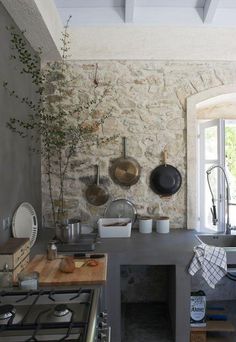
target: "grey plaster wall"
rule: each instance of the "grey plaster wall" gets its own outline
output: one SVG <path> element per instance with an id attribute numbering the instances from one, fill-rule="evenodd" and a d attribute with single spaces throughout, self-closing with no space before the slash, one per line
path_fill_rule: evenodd
<path id="1" fill-rule="evenodd" d="M 0 47 L 1 51 L 0 56 L 0 246 L 8 239 L 11 234 L 11 229 L 3 230 L 3 218 L 9 217 L 12 219 L 13 212 L 22 201 L 30 202 L 35 207 L 39 220 L 41 216 L 41 177 L 40 156 L 29 152 L 30 139 L 23 139 L 13 133 L 6 127 L 6 123 L 11 115 L 22 119 L 27 116 L 28 112 L 27 107 L 7 95 L 6 91 L 2 86 L 2 81 L 8 81 L 10 87 L 16 91 L 19 95 L 28 97 L 34 100 L 35 94 L 30 78 L 24 75 L 20 75 L 19 71 L 20 67 L 19 63 L 11 61 L 9 57 L 12 53 L 10 39 L 6 26 L 15 26 L 13 21 L 0 2 Z M 29 45 L 28 48 L 33 51 Z"/>
<path id="2" fill-rule="evenodd" d="M 235 300 L 236 296 L 236 282 L 229 279 L 226 276 L 222 278 L 216 286 L 215 289 L 210 288 L 199 272 L 198 274 L 191 278 L 191 285 L 192 291 L 195 291 L 202 290 L 205 292 L 207 300 L 211 301 L 218 300 Z"/>

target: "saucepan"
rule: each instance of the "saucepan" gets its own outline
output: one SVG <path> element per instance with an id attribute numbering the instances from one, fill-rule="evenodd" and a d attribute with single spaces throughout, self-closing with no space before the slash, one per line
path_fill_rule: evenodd
<path id="1" fill-rule="evenodd" d="M 62 224 L 57 226 L 56 230 L 56 234 L 59 239 L 63 242 L 68 243 L 72 243 L 78 241 L 80 235 L 81 225 L 80 221 L 76 219 L 68 219 L 70 220 L 66 220 L 65 223 Z"/>

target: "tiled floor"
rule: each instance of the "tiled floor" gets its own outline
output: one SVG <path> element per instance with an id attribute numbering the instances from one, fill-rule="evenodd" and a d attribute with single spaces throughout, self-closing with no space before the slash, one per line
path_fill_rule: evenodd
<path id="1" fill-rule="evenodd" d="M 122 342 L 142 342 L 146 341 L 151 342 L 173 342 L 174 340 L 172 337 L 171 332 L 170 321 L 166 306 L 167 305 L 156 303 L 144 303 L 132 304 L 122 304 L 122 310 L 123 334 Z"/>

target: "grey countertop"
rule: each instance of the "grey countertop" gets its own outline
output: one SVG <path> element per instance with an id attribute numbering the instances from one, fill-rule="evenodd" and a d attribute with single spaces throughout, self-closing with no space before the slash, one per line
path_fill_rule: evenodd
<path id="1" fill-rule="evenodd" d="M 132 229 L 132 233 L 130 238 L 99 238 L 94 252 L 98 252 L 119 255 L 120 263 L 141 264 L 178 265 L 188 265 L 193 255 L 193 248 L 201 242 L 194 236 L 198 233 L 194 230 L 180 229 L 171 229 L 169 234 L 161 234 L 154 231 L 150 234 L 142 234 L 136 229 Z M 42 254 L 46 253 L 48 242 L 55 237 L 55 230 L 48 228 L 40 228 L 36 243 L 31 250 L 31 257 L 37 254 Z M 227 263 L 235 265 L 236 263 L 236 252 L 232 250 L 227 250 Z"/>
<path id="2" fill-rule="evenodd" d="M 178 229 L 173 229 L 167 234 L 159 234 L 154 231 L 150 234 L 141 234 L 137 229 L 132 229 L 132 233 L 130 238 L 107 238 L 99 239 L 94 252 L 103 253 L 108 253 L 108 279 L 104 294 L 105 306 L 109 313 L 109 321 L 112 327 L 112 339 L 117 342 L 121 342 L 121 300 L 120 275 L 121 265 L 170 265 L 169 270 L 169 300 L 173 308 L 171 316 L 174 334 L 176 342 L 188 342 L 190 337 L 189 318 L 190 295 L 191 289 L 191 278 L 187 271 L 193 255 L 193 249 L 199 242 L 195 235 L 198 233 L 194 230 Z M 35 245 L 31 250 L 31 257 L 37 254 L 45 254 L 48 242 L 55 237 L 55 231 L 52 229 L 41 229 Z M 228 263 L 236 264 L 236 262 L 232 262 L 236 253 L 227 253 L 228 259 Z"/>
<path id="3" fill-rule="evenodd" d="M 112 254 L 119 254 L 120 262 L 126 264 L 153 264 L 174 265 L 178 264 L 183 266 L 188 264 L 193 255 L 193 248 L 198 242 L 195 236 L 196 232 L 195 230 L 178 229 L 173 229 L 167 234 L 160 234 L 153 232 L 150 234 L 141 234 L 134 228 L 130 238 L 107 238 L 99 239 L 94 252 L 98 252 Z M 45 228 L 40 230 L 38 239 L 31 251 L 31 255 L 46 253 L 46 250 L 48 241 L 52 239 L 55 235 L 55 231 L 52 229 L 47 229 Z"/>

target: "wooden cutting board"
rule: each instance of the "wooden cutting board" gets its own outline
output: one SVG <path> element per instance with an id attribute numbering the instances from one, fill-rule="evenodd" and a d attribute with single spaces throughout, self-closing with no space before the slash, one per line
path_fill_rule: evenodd
<path id="1" fill-rule="evenodd" d="M 36 255 L 24 270 L 24 272 L 30 273 L 36 271 L 40 273 L 39 280 L 39 286 L 55 286 L 74 285 L 91 284 L 89 285 L 103 284 L 106 282 L 107 272 L 107 254 L 104 254 L 104 258 L 93 259 L 98 262 L 98 265 L 93 267 L 85 265 L 79 268 L 76 268 L 73 273 L 64 273 L 60 271 L 59 266 L 63 256 L 59 255 L 57 259 L 51 261 L 47 260 L 46 255 Z M 86 261 L 91 259 L 74 259 L 80 261 Z"/>

